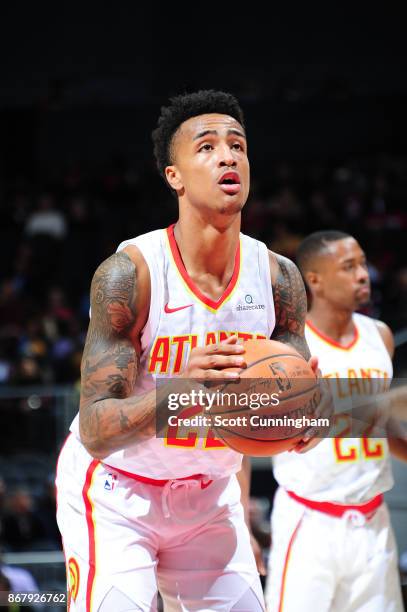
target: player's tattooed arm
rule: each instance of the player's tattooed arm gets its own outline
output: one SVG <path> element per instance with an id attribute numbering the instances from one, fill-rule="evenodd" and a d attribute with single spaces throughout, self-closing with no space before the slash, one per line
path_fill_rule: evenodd
<path id="1" fill-rule="evenodd" d="M 138 277 L 135 264 L 126 253 L 121 252 L 111 256 L 101 264 L 94 274 L 91 289 L 91 317 L 81 365 L 80 435 L 84 445 L 93 456 L 100 458 L 137 440 L 153 436 L 155 429 L 155 406 L 153 401 L 147 402 L 145 397 L 136 397 L 132 395 L 138 371 L 137 338 L 139 324 L 137 310 L 138 297 L 137 292 Z"/>
<path id="2" fill-rule="evenodd" d="M 290 344 L 302 355 L 308 360 L 311 355 L 305 339 L 304 332 L 305 322 L 307 310 L 307 299 L 303 281 L 299 271 L 295 264 L 288 259 L 280 255 L 270 253 L 270 261 L 276 321 L 275 328 L 272 334 L 272 339 Z"/>

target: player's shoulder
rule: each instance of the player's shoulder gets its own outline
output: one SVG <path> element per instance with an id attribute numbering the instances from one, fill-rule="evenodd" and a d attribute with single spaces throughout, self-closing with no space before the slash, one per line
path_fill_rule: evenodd
<path id="1" fill-rule="evenodd" d="M 109 312 L 113 328 L 117 331 L 123 332 L 127 329 L 142 329 L 148 317 L 151 295 L 151 284 L 148 266 L 139 248 L 133 244 L 128 244 L 121 250 L 111 255 L 100 264 L 94 274 L 91 287 L 91 307 L 92 319 L 98 316 L 102 320 L 106 319 L 105 313 Z"/>
<path id="2" fill-rule="evenodd" d="M 296 265 L 293 261 L 286 257 L 282 255 L 272 251 L 269 248 L 268 250 L 271 278 L 273 286 L 277 281 L 280 277 L 285 280 L 288 280 L 292 278 L 297 279 L 301 279 L 301 275 Z"/>
<path id="3" fill-rule="evenodd" d="M 162 229 L 157 229 L 125 240 L 120 243 L 117 249 L 117 252 L 133 247 L 137 247 L 137 249 L 141 252 L 149 251 L 154 250 L 161 249 L 168 230 Z"/>
<path id="4" fill-rule="evenodd" d="M 380 320 L 369 317 L 360 313 L 354 313 L 353 318 L 359 329 L 364 328 L 365 333 L 369 333 L 373 329 L 377 330 L 390 356 L 392 357 L 394 353 L 394 337 L 391 328 L 384 322 Z"/>
<path id="5" fill-rule="evenodd" d="M 391 329 L 385 322 L 376 319 L 375 322 L 377 328 L 388 351 L 390 356 L 392 357 L 394 353 L 395 346 L 394 341 L 394 337 Z"/>

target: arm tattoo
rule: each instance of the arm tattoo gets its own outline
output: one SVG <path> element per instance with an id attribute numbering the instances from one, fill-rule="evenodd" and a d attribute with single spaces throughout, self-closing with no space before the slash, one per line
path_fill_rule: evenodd
<path id="1" fill-rule="evenodd" d="M 153 406 L 143 409 L 143 398 L 132 396 L 138 372 L 138 357 L 130 335 L 137 318 L 136 306 L 137 286 L 136 267 L 126 253 L 118 253 L 113 255 L 100 265 L 93 278 L 91 289 L 91 318 L 81 365 L 81 393 L 80 424 L 81 438 L 88 450 L 101 453 L 106 455 L 111 450 L 126 446 L 139 430 L 141 437 L 148 437 L 154 433 L 155 413 Z"/>
<path id="2" fill-rule="evenodd" d="M 273 291 L 276 319 L 276 324 L 272 335 L 272 339 L 291 344 L 304 358 L 309 359 L 310 353 L 304 335 L 304 328 L 307 309 L 307 300 L 304 285 L 300 274 L 294 263 L 284 257 L 276 255 L 279 268 L 278 276 L 273 287 Z"/>

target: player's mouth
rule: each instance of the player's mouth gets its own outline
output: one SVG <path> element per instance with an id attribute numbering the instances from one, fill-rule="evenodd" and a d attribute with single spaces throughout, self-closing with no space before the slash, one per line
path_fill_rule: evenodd
<path id="1" fill-rule="evenodd" d="M 356 290 L 356 294 L 357 298 L 365 300 L 366 299 L 367 301 L 370 297 L 370 287 L 368 286 L 364 286 L 362 287 L 361 287 Z"/>
<path id="2" fill-rule="evenodd" d="M 240 177 L 238 173 L 234 171 L 227 171 L 219 179 L 218 183 L 221 189 L 226 193 L 230 195 L 234 195 L 239 192 L 241 188 Z"/>

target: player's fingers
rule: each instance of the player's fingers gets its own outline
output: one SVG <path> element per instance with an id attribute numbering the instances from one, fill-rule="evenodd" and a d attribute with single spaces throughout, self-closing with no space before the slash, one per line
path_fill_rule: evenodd
<path id="1" fill-rule="evenodd" d="M 266 568 L 261 551 L 259 551 L 259 555 L 256 558 L 256 563 L 258 571 L 261 576 L 266 576 Z"/>
<path id="2" fill-rule="evenodd" d="M 308 362 L 308 363 L 316 376 L 318 373 L 318 358 L 315 356 L 311 356 Z"/>
<path id="3" fill-rule="evenodd" d="M 238 341 L 238 337 L 236 334 L 232 334 L 234 335 L 229 336 L 224 340 L 220 343 L 223 344 L 227 344 L 231 345 L 232 344 L 236 344 Z"/>
<path id="4" fill-rule="evenodd" d="M 245 364 L 244 357 L 237 355 L 221 355 L 217 354 L 203 357 L 200 361 L 200 366 L 204 369 L 222 369 L 226 368 L 235 367 L 242 368 Z"/>
<path id="5" fill-rule="evenodd" d="M 322 438 L 313 437 L 309 438 L 308 439 L 306 435 L 294 448 L 293 451 L 297 453 L 301 454 L 305 453 L 314 448 L 321 442 Z"/>
<path id="6" fill-rule="evenodd" d="M 240 354 L 244 353 L 245 349 L 241 344 L 221 342 L 221 343 L 206 346 L 204 352 L 205 354 L 214 355 L 229 355 Z"/>
<path id="7" fill-rule="evenodd" d="M 209 382 L 213 380 L 220 380 L 231 379 L 236 380 L 240 378 L 240 374 L 238 370 L 234 371 L 223 370 L 209 369 L 204 369 L 199 372 L 201 373 L 196 374 L 196 377 L 201 379 L 205 381 L 205 382 Z"/>
<path id="8" fill-rule="evenodd" d="M 251 544 L 255 559 L 256 563 L 257 569 L 260 575 L 265 576 L 266 574 L 266 568 L 263 557 L 260 545 L 252 533 L 250 537 Z"/>

